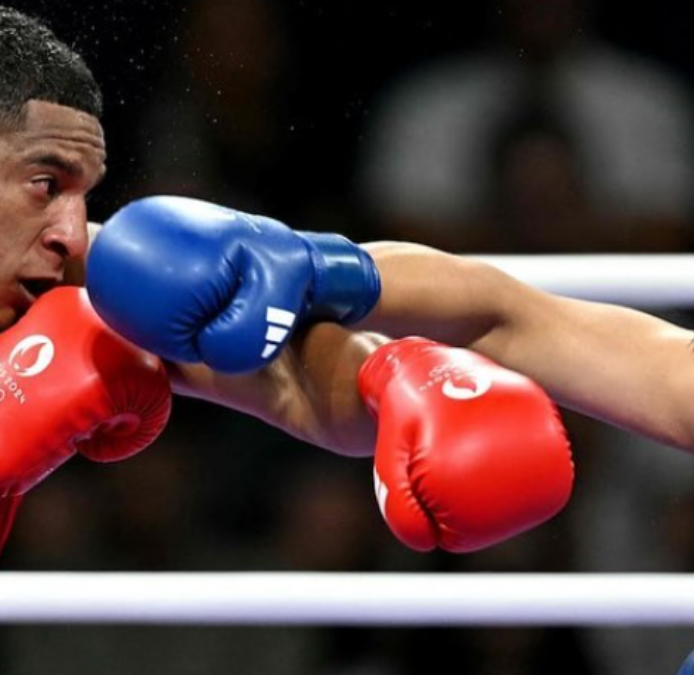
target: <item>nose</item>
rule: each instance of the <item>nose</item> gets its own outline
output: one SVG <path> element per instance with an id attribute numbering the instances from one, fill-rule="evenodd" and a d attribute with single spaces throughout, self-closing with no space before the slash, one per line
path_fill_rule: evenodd
<path id="1" fill-rule="evenodd" d="M 42 244 L 47 248 L 57 253 L 64 258 L 82 257 L 86 254 L 89 242 L 87 224 L 87 213 L 86 204 L 83 197 L 73 197 L 66 200 L 61 206 L 60 212 L 55 217 L 51 225 L 46 228 L 42 236 Z"/>

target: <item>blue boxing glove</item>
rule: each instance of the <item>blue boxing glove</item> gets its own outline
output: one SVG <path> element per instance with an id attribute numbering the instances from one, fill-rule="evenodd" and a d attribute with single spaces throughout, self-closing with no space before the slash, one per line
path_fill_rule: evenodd
<path id="1" fill-rule="evenodd" d="M 277 356 L 295 328 L 303 322 L 324 319 L 346 324 L 360 320 L 372 310 L 380 294 L 380 279 L 374 262 L 364 250 L 339 234 L 296 232 L 279 221 L 188 198 L 159 196 L 132 202 L 111 216 L 92 246 L 87 267 L 87 288 L 94 308 L 113 329 L 137 345 L 168 360 L 180 362 L 203 362 L 220 372 L 239 373 L 261 368 Z"/>

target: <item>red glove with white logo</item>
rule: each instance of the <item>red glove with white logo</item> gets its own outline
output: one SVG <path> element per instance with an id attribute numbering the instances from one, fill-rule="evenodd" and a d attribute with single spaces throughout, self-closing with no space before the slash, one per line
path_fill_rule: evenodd
<path id="1" fill-rule="evenodd" d="M 124 459 L 144 449 L 157 438 L 167 423 L 171 407 L 171 389 L 161 360 L 129 343 L 107 327 L 93 310 L 84 289 L 63 286 L 46 293 L 17 324 L 0 335 L 0 498 L 23 494 L 78 452 L 93 460 L 106 462 Z"/>
<path id="2" fill-rule="evenodd" d="M 415 550 L 425 551 L 438 547 L 450 552 L 470 552 L 494 545 L 541 524 L 559 512 L 570 499 L 574 474 L 569 441 L 556 407 L 539 386 L 526 377 L 503 368 L 477 354 L 419 338 L 406 338 L 381 346 L 362 366 L 359 376 L 359 392 L 379 424 L 375 460 L 376 493 L 383 517 L 396 537 Z"/>

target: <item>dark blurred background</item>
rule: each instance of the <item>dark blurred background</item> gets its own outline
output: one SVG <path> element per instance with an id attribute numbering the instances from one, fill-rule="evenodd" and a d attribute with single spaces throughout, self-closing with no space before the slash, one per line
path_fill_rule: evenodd
<path id="1" fill-rule="evenodd" d="M 161 192 L 193 195 L 280 218 L 297 229 L 339 231 L 359 241 L 389 237 L 417 240 L 461 252 L 692 252 L 694 164 L 694 53 L 684 0 L 652 3 L 506 0 L 467 3 L 366 0 L 111 0 L 26 0 L 8 3 L 45 19 L 60 37 L 83 53 L 104 88 L 109 174 L 91 201 L 90 218 L 99 221 L 136 196 Z M 384 571 L 694 572 L 694 459 L 567 412 L 578 472 L 575 496 L 569 508 L 551 523 L 492 550 L 465 556 L 411 553 L 394 540 L 382 522 L 372 493 L 370 461 L 334 457 L 245 416 L 198 402 L 177 400 L 171 426 L 153 449 L 121 465 L 95 466 L 75 459 L 28 496 L 2 562 L 7 570 L 246 570 Z M 678 629 L 395 629 L 0 626 L 0 675 L 115 673 L 325 675 L 417 675 L 431 672 L 434 656 L 471 675 L 599 675 L 673 673 L 694 642 L 694 632 Z M 689 312 L 662 307 L 664 317 L 693 324 Z"/>

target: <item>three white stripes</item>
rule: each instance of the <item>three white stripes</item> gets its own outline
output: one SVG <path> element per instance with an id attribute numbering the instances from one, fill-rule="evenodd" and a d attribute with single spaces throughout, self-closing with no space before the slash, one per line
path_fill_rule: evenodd
<path id="1" fill-rule="evenodd" d="M 264 360 L 271 357 L 287 337 L 296 319 L 296 314 L 290 311 L 275 307 L 269 306 L 266 311 L 266 320 L 268 325 L 265 337 L 266 342 L 261 355 Z"/>

